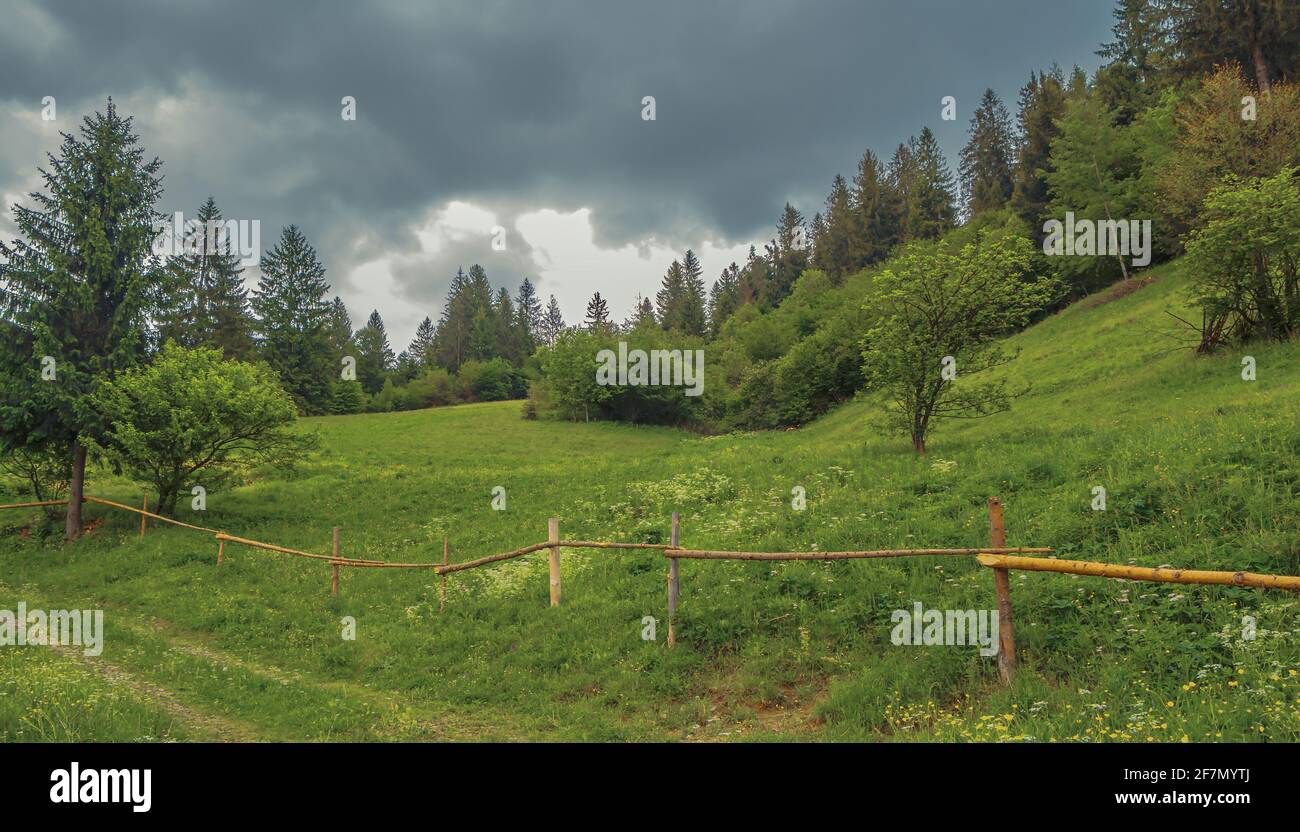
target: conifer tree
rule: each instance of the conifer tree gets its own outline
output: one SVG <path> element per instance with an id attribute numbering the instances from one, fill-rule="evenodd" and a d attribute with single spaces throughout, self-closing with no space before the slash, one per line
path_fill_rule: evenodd
<path id="1" fill-rule="evenodd" d="M 776 237 L 765 247 L 770 269 L 765 295 L 759 301 L 768 308 L 774 307 L 789 294 L 799 276 L 809 264 L 809 253 L 806 243 L 806 230 L 803 216 L 787 202 L 778 225 Z"/>
<path id="2" fill-rule="evenodd" d="M 434 352 L 437 363 L 453 373 L 457 372 L 463 362 L 469 358 L 469 346 L 474 320 L 474 312 L 467 275 L 459 268 L 450 285 L 434 338 Z"/>
<path id="3" fill-rule="evenodd" d="M 897 230 L 896 242 L 909 242 L 912 238 L 908 218 L 913 195 L 916 176 L 916 165 L 914 151 L 915 139 L 911 138 L 907 143 L 900 143 L 891 157 L 887 170 L 885 185 L 885 208 L 887 216 L 891 217 Z"/>
<path id="4" fill-rule="evenodd" d="M 334 354 L 332 358 L 337 365 L 342 356 L 352 354 L 354 350 L 353 336 L 350 315 L 341 297 L 335 296 L 331 303 L 328 327 L 328 338 L 330 347 Z"/>
<path id="5" fill-rule="evenodd" d="M 394 355 L 387 338 L 385 326 L 378 310 L 373 310 L 366 325 L 356 333 L 355 340 L 357 348 L 357 378 L 366 394 L 374 395 L 382 389 L 388 373 L 395 365 Z"/>
<path id="6" fill-rule="evenodd" d="M 526 276 L 522 281 L 518 289 L 515 300 L 515 306 L 522 322 L 524 323 L 524 331 L 527 336 L 531 352 L 531 344 L 539 338 L 541 324 L 543 313 L 542 306 L 534 285 Z"/>
<path id="7" fill-rule="evenodd" d="M 524 342 L 527 337 L 526 329 L 521 332 L 520 326 L 521 322 L 509 293 L 505 287 L 501 287 L 498 291 L 494 305 L 496 334 L 496 353 L 517 366 L 521 364 L 525 355 Z"/>
<path id="8" fill-rule="evenodd" d="M 641 327 L 658 327 L 658 322 L 655 315 L 654 305 L 651 300 L 638 294 L 631 313 L 623 326 L 628 332 Z"/>
<path id="9" fill-rule="evenodd" d="M 914 240 L 938 237 L 953 227 L 956 217 L 954 205 L 954 179 L 936 139 L 930 128 L 924 127 L 913 151 L 914 167 L 914 179 L 909 185 L 907 219 L 908 238 Z"/>
<path id="10" fill-rule="evenodd" d="M 110 98 L 106 110 L 84 118 L 78 134 L 65 133 L 57 156 L 51 153 L 41 174 L 45 191 L 31 194 L 32 207 L 14 206 L 14 220 L 23 238 L 0 248 L 0 449 L 63 454 L 71 484 L 64 532 L 70 541 L 81 536 L 86 447 L 108 428 L 86 400 L 104 383 L 145 360 L 145 323 L 159 311 L 160 266 L 151 249 L 162 217 L 154 207 L 162 192 L 159 159 L 147 159 L 129 118 L 121 118 Z"/>
<path id="11" fill-rule="evenodd" d="M 243 280 L 239 256 L 214 199 L 210 196 L 199 209 L 194 223 L 177 243 L 181 252 L 169 259 L 165 272 L 163 308 L 157 316 L 159 341 L 173 340 L 184 347 L 209 346 L 220 348 L 227 358 L 245 359 L 251 355 L 253 348 L 247 293 Z"/>
<path id="12" fill-rule="evenodd" d="M 587 312 L 585 324 L 590 331 L 594 333 L 610 330 L 608 302 L 596 291 L 587 305 Z"/>
<path id="13" fill-rule="evenodd" d="M 897 240 L 898 226 L 896 214 L 890 204 L 885 170 L 880 162 L 871 151 L 867 149 L 859 162 L 857 174 L 854 179 L 851 200 L 855 218 L 850 247 L 851 271 L 856 271 L 886 259 Z"/>
<path id="14" fill-rule="evenodd" d="M 256 328 L 262 358 L 279 374 L 282 383 L 303 412 L 317 414 L 327 411 L 332 397 L 331 382 L 337 373 L 331 335 L 335 309 L 328 299 L 329 285 L 325 279 L 325 270 L 314 249 L 295 225 L 285 227 L 275 247 L 261 258 L 262 277 L 250 303 L 257 316 Z"/>
<path id="15" fill-rule="evenodd" d="M 1051 147 L 1053 141 L 1059 134 L 1058 122 L 1065 112 L 1066 98 L 1063 75 L 1057 66 L 1048 72 L 1033 74 L 1020 95 L 1019 129 L 1020 137 L 1016 162 L 1013 173 L 1013 190 L 1011 201 L 1013 210 L 1041 235 L 1041 226 L 1049 201 L 1047 178 L 1054 169 Z"/>
<path id="16" fill-rule="evenodd" d="M 661 287 L 656 294 L 656 305 L 659 321 L 662 328 L 669 331 L 683 331 L 685 318 L 684 309 L 686 294 L 686 277 L 680 261 L 674 260 L 661 282 Z"/>
<path id="17" fill-rule="evenodd" d="M 767 286 L 770 281 L 770 267 L 768 261 L 763 257 L 757 254 L 755 246 L 751 245 L 746 261 L 745 267 L 741 270 L 739 292 L 741 305 L 748 304 L 758 304 L 767 291 Z"/>
<path id="18" fill-rule="evenodd" d="M 1300 3 L 1290 0 L 1162 0 L 1159 7 L 1161 25 L 1173 40 L 1174 68 L 1182 78 L 1195 78 L 1210 72 L 1218 65 L 1234 62 L 1248 68 L 1260 93 L 1270 95 L 1274 80 L 1300 78 Z"/>
<path id="19" fill-rule="evenodd" d="M 432 352 L 435 330 L 430 318 L 426 316 L 418 326 L 412 341 L 408 347 L 407 352 L 417 367 L 426 368 L 433 365 L 434 359 Z"/>
<path id="20" fill-rule="evenodd" d="M 967 143 L 962 150 L 959 169 L 966 216 L 972 217 L 984 212 L 998 210 L 1006 204 L 1012 193 L 1012 162 L 1015 150 L 1010 116 L 1000 99 L 992 89 L 986 89 L 971 121 Z"/>
<path id="21" fill-rule="evenodd" d="M 548 346 L 554 346 L 559 335 L 564 331 L 566 326 L 557 301 L 553 293 L 549 298 L 548 304 L 542 321 L 543 337 Z"/>
<path id="22" fill-rule="evenodd" d="M 824 226 L 816 241 L 814 265 L 838 281 L 855 269 L 852 251 L 856 223 L 848 185 L 842 175 L 835 175 L 832 188 L 827 198 Z"/>
<path id="23" fill-rule="evenodd" d="M 741 306 L 741 272 L 734 260 L 727 268 L 723 269 L 718 279 L 711 288 L 709 306 L 709 330 L 711 335 L 715 337 L 719 334 L 723 324 Z"/>
<path id="24" fill-rule="evenodd" d="M 682 301 L 680 325 L 681 331 L 689 335 L 702 336 L 707 328 L 707 302 L 705 285 L 702 274 L 702 268 L 697 257 L 689 248 L 685 253 L 681 262 L 681 268 L 684 290 Z"/>
<path id="25" fill-rule="evenodd" d="M 1171 52 L 1172 43 L 1162 15 L 1153 0 L 1118 0 L 1112 13 L 1115 21 L 1111 29 L 1115 39 L 1103 45 L 1096 54 L 1110 61 L 1097 72 L 1098 89 L 1107 105 L 1116 115 L 1117 123 L 1128 125 L 1143 110 L 1152 104 L 1174 57 Z"/>

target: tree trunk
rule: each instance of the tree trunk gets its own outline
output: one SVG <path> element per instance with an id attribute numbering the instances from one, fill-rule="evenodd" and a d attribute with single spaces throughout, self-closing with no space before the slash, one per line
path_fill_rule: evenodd
<path id="1" fill-rule="evenodd" d="M 74 541 L 82 535 L 82 509 L 84 489 L 84 477 L 86 457 L 86 450 L 79 440 L 74 440 L 71 476 L 69 491 L 69 499 L 66 516 L 65 537 L 66 541 Z"/>
<path id="2" fill-rule="evenodd" d="M 174 517 L 176 513 L 176 507 L 178 503 L 180 495 L 180 491 L 179 487 L 171 487 L 165 494 L 160 488 L 159 495 L 159 514 L 166 517 Z"/>
<path id="3" fill-rule="evenodd" d="M 914 449 L 918 455 L 926 455 L 925 439 L 923 435 L 918 435 L 913 437 L 913 441 Z"/>
<path id="4" fill-rule="evenodd" d="M 1250 46 L 1251 58 L 1258 88 L 1267 97 L 1271 97 L 1271 86 L 1267 64 L 1257 37 L 1252 37 Z"/>

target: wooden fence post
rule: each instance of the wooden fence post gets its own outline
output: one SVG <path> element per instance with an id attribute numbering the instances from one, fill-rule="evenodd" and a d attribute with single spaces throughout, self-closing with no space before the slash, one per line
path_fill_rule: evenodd
<path id="1" fill-rule="evenodd" d="M 143 513 L 140 518 L 139 537 L 143 538 L 145 534 L 147 518 Z M 143 497 L 142 511 L 148 511 L 148 494 L 146 491 Z"/>
<path id="2" fill-rule="evenodd" d="M 340 564 L 335 560 L 332 564 L 331 589 L 331 595 L 336 597 L 339 593 L 339 578 Z M 332 532 L 332 552 L 335 558 L 339 557 L 340 549 L 340 531 L 339 527 L 335 526 Z"/>
<path id="3" fill-rule="evenodd" d="M 667 641 L 669 648 L 676 644 L 675 630 L 675 616 L 680 592 L 679 571 L 679 558 L 669 558 L 668 588 L 668 634 Z M 672 519 L 670 543 L 673 548 L 678 548 L 680 543 L 680 516 L 679 512 L 672 512 Z"/>
<path id="4" fill-rule="evenodd" d="M 550 596 L 550 606 L 555 607 L 560 606 L 561 593 L 560 550 L 559 546 L 552 546 L 549 550 Z M 556 543 L 560 540 L 559 527 L 559 519 L 553 517 L 548 520 L 548 542 Z"/>
<path id="5" fill-rule="evenodd" d="M 444 573 L 441 577 L 440 596 L 440 613 L 445 609 L 448 576 Z M 449 536 L 444 534 L 443 561 L 444 567 L 449 565 Z"/>
<path id="6" fill-rule="evenodd" d="M 999 645 L 998 662 L 1001 679 L 1004 685 L 1009 685 L 1017 669 L 1015 634 L 1010 593 L 1009 570 L 995 567 L 994 572 L 999 621 Z M 1001 548 L 1006 546 L 1006 538 L 1002 503 L 999 497 L 989 497 L 988 504 L 992 547 Z"/>
<path id="7" fill-rule="evenodd" d="M 225 540 L 219 540 L 219 544 L 217 556 L 217 565 L 219 566 L 223 563 L 224 546 Z"/>

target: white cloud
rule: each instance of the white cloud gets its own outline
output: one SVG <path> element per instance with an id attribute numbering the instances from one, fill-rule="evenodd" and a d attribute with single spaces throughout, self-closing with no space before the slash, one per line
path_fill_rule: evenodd
<path id="1" fill-rule="evenodd" d="M 638 294 L 653 298 L 669 265 L 683 254 L 653 237 L 616 248 L 604 248 L 595 244 L 591 209 L 584 208 L 568 213 L 546 208 L 521 213 L 509 228 L 491 208 L 464 201 L 454 201 L 428 212 L 411 231 L 421 249 L 411 254 L 386 254 L 350 268 L 337 285 L 358 326 L 363 325 L 371 309 L 379 309 L 395 352 L 406 347 L 425 314 L 437 319 L 438 310 L 419 307 L 418 300 L 436 290 L 444 293 L 457 266 L 447 266 L 446 255 L 468 252 L 471 258 L 462 264 L 467 269 L 474 262 L 484 263 L 494 287 L 507 286 L 512 292 L 525 275 L 536 283 L 544 305 L 549 294 L 555 294 L 567 322 L 578 323 L 585 317 L 586 303 L 597 290 L 608 300 L 613 317 L 620 321 L 629 314 Z M 730 262 L 744 263 L 750 244 L 706 241 L 696 249 L 708 287 Z M 519 260 L 507 261 L 510 274 L 488 264 L 492 229 L 500 224 L 507 228 L 506 245 L 521 250 Z"/>

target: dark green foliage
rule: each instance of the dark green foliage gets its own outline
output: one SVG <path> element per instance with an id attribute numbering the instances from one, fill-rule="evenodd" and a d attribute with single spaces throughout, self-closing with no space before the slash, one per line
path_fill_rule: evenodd
<path id="1" fill-rule="evenodd" d="M 277 244 L 261 261 L 262 278 L 252 300 L 252 307 L 257 316 L 257 331 L 261 356 L 277 374 L 302 411 L 311 414 L 325 413 L 331 404 L 333 379 L 338 378 L 339 368 L 331 336 L 335 333 L 336 309 L 328 298 L 329 285 L 325 280 L 325 270 L 312 247 L 298 228 L 292 225 L 285 228 Z"/>
<path id="2" fill-rule="evenodd" d="M 373 310 L 365 326 L 354 335 L 357 349 L 356 363 L 357 379 L 366 393 L 373 395 L 381 389 L 389 371 L 395 368 L 394 356 L 388 341 L 383 321 L 378 311 Z"/>
<path id="3" fill-rule="evenodd" d="M 163 274 L 163 304 L 157 319 L 158 339 L 161 343 L 171 339 L 182 346 L 211 346 L 219 348 L 228 358 L 245 359 L 253 354 L 249 305 L 238 252 L 234 250 L 234 242 L 213 199 L 209 197 L 199 209 L 194 225 L 177 244 L 183 249 L 169 260 Z"/>
<path id="4" fill-rule="evenodd" d="M 804 218 L 794 207 L 787 202 L 777 226 L 776 237 L 765 246 L 768 263 L 764 281 L 759 290 L 759 302 L 766 308 L 775 307 L 789 294 L 799 276 L 809 266 L 810 256 Z"/>
<path id="5" fill-rule="evenodd" d="M 173 515 L 180 492 L 198 485 L 210 490 L 228 482 L 240 471 L 269 463 L 284 471 L 315 445 L 315 437 L 288 430 L 296 419 L 296 407 L 267 365 L 224 360 L 220 350 L 208 348 L 187 349 L 169 343 L 149 366 L 125 371 L 113 380 L 103 382 L 91 397 L 91 403 L 111 425 L 95 443 L 112 463 L 139 482 L 155 488 L 157 512 Z"/>
<path id="6" fill-rule="evenodd" d="M 986 89 L 972 119 L 968 141 L 961 153 L 960 172 L 966 215 L 970 217 L 989 211 L 998 210 L 1006 204 L 1012 193 L 1012 166 L 1015 150 L 1009 114 L 993 89 Z"/>
<path id="7" fill-rule="evenodd" d="M 333 396 L 330 409 L 331 413 L 340 415 L 358 413 L 363 410 L 365 402 L 365 395 L 358 381 L 352 380 L 341 380 L 334 385 Z"/>
<path id="8" fill-rule="evenodd" d="M 1016 212 L 1038 232 L 1047 211 L 1050 197 L 1047 178 L 1054 168 L 1050 145 L 1059 133 L 1058 121 L 1064 114 L 1066 98 L 1063 78 L 1059 69 L 1055 68 L 1050 73 L 1035 73 L 1021 92 L 1019 120 L 1020 140 L 1013 178 L 1013 189 L 1011 203 Z"/>
<path id="9" fill-rule="evenodd" d="M 120 117 L 110 98 L 105 112 L 84 118 L 78 135 L 64 134 L 58 155 L 51 155 L 42 176 L 46 191 L 30 194 L 34 207 L 14 206 L 14 219 L 24 239 L 0 245 L 3 313 L 0 334 L 0 446 L 35 451 L 70 448 L 74 506 L 68 510 L 67 537 L 80 536 L 80 482 L 85 462 L 84 443 L 104 434 L 104 417 L 88 401 L 99 385 L 140 363 L 145 357 L 147 321 L 156 312 L 160 293 L 159 265 L 151 250 L 160 216 L 153 208 L 162 191 L 159 159 L 147 159 L 129 120 Z"/>
<path id="10" fill-rule="evenodd" d="M 1300 168 L 1289 168 L 1270 178 L 1243 181 L 1231 176 L 1205 200 L 1205 226 L 1193 232 L 1187 246 L 1188 261 L 1196 299 L 1204 312 L 1201 351 L 1212 349 L 1221 336 L 1244 340 L 1261 337 L 1286 342 L 1300 331 Z"/>
<path id="11" fill-rule="evenodd" d="M 600 332 L 607 331 L 612 328 L 610 323 L 608 303 L 597 291 L 587 304 L 585 326 L 590 332 Z"/>

